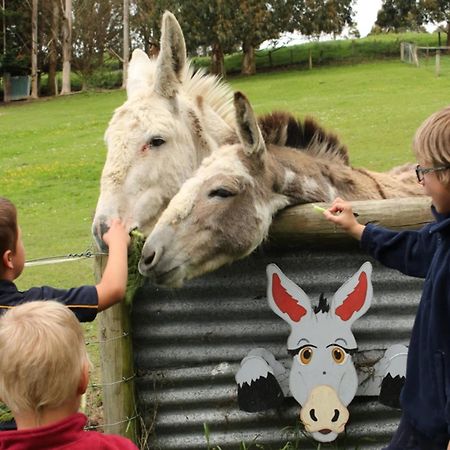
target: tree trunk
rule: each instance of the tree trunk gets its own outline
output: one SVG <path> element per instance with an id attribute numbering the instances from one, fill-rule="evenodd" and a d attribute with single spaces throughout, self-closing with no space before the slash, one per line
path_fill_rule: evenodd
<path id="1" fill-rule="evenodd" d="M 256 73 L 255 50 L 254 46 L 251 44 L 243 42 L 243 57 L 241 71 L 242 75 L 253 75 Z"/>
<path id="2" fill-rule="evenodd" d="M 71 85 L 70 81 L 71 69 L 72 41 L 72 0 L 65 0 L 65 7 L 62 31 L 63 33 L 63 41 L 62 45 L 63 61 L 62 84 L 61 95 L 71 94 Z"/>
<path id="3" fill-rule="evenodd" d="M 447 24 L 447 41 L 446 46 L 449 47 L 450 47 L 450 21 L 448 21 Z M 448 50 L 445 51 L 448 52 Z"/>
<path id="4" fill-rule="evenodd" d="M 31 27 L 32 31 L 31 48 L 31 98 L 38 99 L 38 65 L 37 63 L 38 45 L 38 0 L 32 0 L 32 20 Z"/>
<path id="5" fill-rule="evenodd" d="M 211 73 L 225 77 L 226 73 L 225 71 L 224 56 L 222 48 L 219 43 L 214 43 L 212 47 L 211 64 Z"/>
<path id="6" fill-rule="evenodd" d="M 130 56 L 129 29 L 129 0 L 124 0 L 123 3 L 123 69 L 122 84 L 122 88 L 126 87 L 128 72 L 128 68 Z"/>
<path id="7" fill-rule="evenodd" d="M 58 58 L 57 46 L 59 26 L 59 11 L 58 2 L 54 0 L 52 2 L 51 36 L 51 39 L 49 45 L 49 61 L 48 84 L 48 89 L 49 95 L 54 96 L 58 93 L 56 73 L 57 73 L 57 56 Z"/>

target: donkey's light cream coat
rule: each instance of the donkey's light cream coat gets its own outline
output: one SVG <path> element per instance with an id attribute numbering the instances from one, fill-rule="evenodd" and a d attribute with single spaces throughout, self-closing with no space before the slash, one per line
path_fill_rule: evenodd
<path id="1" fill-rule="evenodd" d="M 125 221 L 130 229 L 137 227 L 147 234 L 162 211 L 186 179 L 191 176 L 202 160 L 219 146 L 236 140 L 234 113 L 230 88 L 215 77 L 199 72 L 194 74 L 187 60 L 183 34 L 177 21 L 171 13 L 167 12 L 163 16 L 162 27 L 161 50 L 156 60 L 150 60 L 142 50 L 135 50 L 130 61 L 126 102 L 116 110 L 105 133 L 105 138 L 108 149 L 107 157 L 101 179 L 101 189 L 93 225 L 93 233 L 99 245 L 103 246 L 101 236 L 106 229 L 111 218 L 118 217 Z"/>
<path id="2" fill-rule="evenodd" d="M 279 210 L 289 205 L 313 202 L 330 202 L 338 195 L 350 200 L 390 198 L 422 195 L 421 187 L 416 181 L 412 170 L 410 176 L 373 172 L 363 169 L 355 169 L 348 165 L 348 158 L 345 150 L 332 135 L 328 135 L 316 125 L 316 133 L 310 133 L 304 151 L 287 147 L 267 146 L 250 105 L 243 94 L 237 93 L 235 97 L 236 116 L 240 143 L 224 146 L 205 159 L 195 175 L 185 183 L 163 213 L 145 244 L 139 266 L 140 272 L 162 285 L 179 286 L 186 280 L 217 268 L 224 264 L 245 256 L 255 249 L 266 236 L 274 214 Z"/>

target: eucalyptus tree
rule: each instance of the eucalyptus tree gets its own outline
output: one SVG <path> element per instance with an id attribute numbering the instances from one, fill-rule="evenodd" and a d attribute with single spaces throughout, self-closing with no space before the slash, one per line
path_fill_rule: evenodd
<path id="1" fill-rule="evenodd" d="M 354 25 L 353 17 L 354 13 L 354 4 L 355 0 L 294 0 L 293 17 L 294 25 L 295 29 L 305 36 L 318 37 L 322 34 L 340 35 L 346 26 L 351 27 Z"/>
<path id="2" fill-rule="evenodd" d="M 380 9 L 377 14 L 377 18 L 375 25 L 384 31 L 392 31 L 396 32 L 408 30 L 418 30 L 422 23 L 423 15 L 423 11 L 420 10 L 417 0 L 384 0 Z"/>
<path id="3" fill-rule="evenodd" d="M 270 1 L 260 0 L 238 0 L 235 7 L 236 13 L 234 23 L 235 30 L 234 35 L 238 37 L 242 46 L 243 55 L 241 73 L 246 75 L 250 75 L 256 73 L 255 51 L 261 43 L 267 40 L 278 38 L 281 33 L 287 31 L 291 31 L 293 26 L 292 17 L 293 0 L 274 0 Z"/>
<path id="4" fill-rule="evenodd" d="M 446 46 L 450 48 L 450 0 L 419 0 L 419 7 L 425 21 L 429 21 L 437 24 L 443 22 L 445 25 L 447 35 L 447 39 Z"/>

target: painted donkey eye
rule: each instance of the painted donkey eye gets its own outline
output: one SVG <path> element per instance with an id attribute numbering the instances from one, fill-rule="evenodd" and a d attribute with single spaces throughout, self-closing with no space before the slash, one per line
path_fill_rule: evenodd
<path id="1" fill-rule="evenodd" d="M 307 346 L 307 347 L 302 348 L 299 354 L 299 358 L 301 363 L 304 365 L 308 365 L 311 361 L 313 354 L 314 351 L 312 347 Z"/>
<path id="2" fill-rule="evenodd" d="M 224 188 L 219 188 L 217 189 L 211 190 L 208 195 L 210 197 L 218 197 L 225 198 L 237 195 L 235 193 Z"/>
<path id="3" fill-rule="evenodd" d="M 338 364 L 341 364 L 345 362 L 346 358 L 346 353 L 342 348 L 337 346 L 333 346 L 331 349 L 331 352 L 333 360 Z"/>

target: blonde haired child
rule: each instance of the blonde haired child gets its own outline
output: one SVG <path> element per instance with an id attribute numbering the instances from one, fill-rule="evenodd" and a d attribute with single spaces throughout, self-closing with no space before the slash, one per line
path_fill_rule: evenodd
<path id="1" fill-rule="evenodd" d="M 81 326 L 75 316 L 68 308 L 57 302 L 49 300 L 26 303 L 8 311 L 0 319 L 0 397 L 11 409 L 17 423 L 17 430 L 0 432 L 0 449 L 21 450 L 31 450 L 36 448 L 73 450 L 84 449 L 112 449 L 137 450 L 136 446 L 123 437 L 82 430 L 88 420 L 83 414 L 78 413 L 81 397 L 86 390 L 89 378 L 89 362 Z"/>

